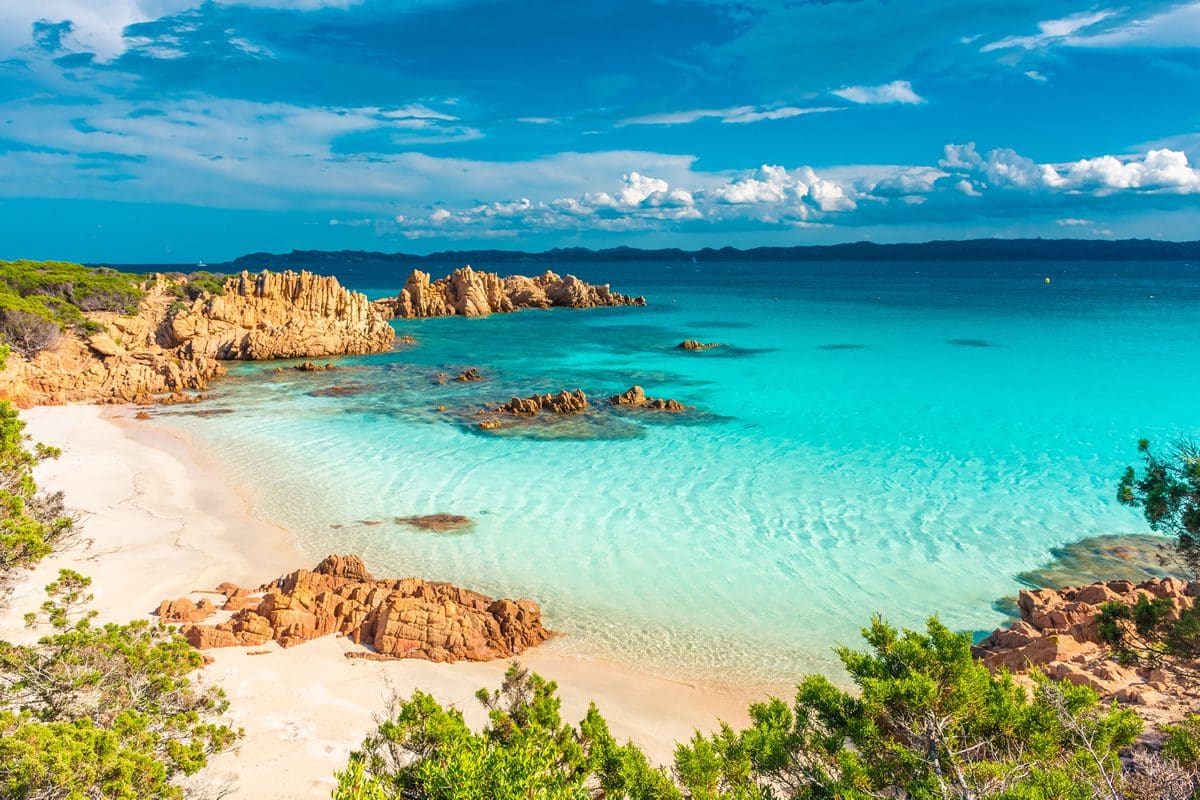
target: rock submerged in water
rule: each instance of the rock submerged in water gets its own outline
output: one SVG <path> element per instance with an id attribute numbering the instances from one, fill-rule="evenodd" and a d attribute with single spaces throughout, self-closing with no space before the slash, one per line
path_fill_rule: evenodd
<path id="1" fill-rule="evenodd" d="M 673 399 L 665 399 L 648 397 L 641 386 L 635 385 L 624 392 L 610 397 L 609 401 L 611 405 L 639 408 L 656 411 L 680 412 L 686 410 L 686 406 Z"/>
<path id="2" fill-rule="evenodd" d="M 395 523 L 406 525 L 424 530 L 443 532 L 461 531 L 470 528 L 473 524 L 472 520 L 466 516 L 446 513 L 436 513 L 427 515 L 400 517 L 395 518 Z"/>
<path id="3" fill-rule="evenodd" d="M 677 349 L 688 351 L 700 351 L 722 347 L 722 343 L 706 343 L 695 340 L 684 340 L 677 345 Z"/>
<path id="4" fill-rule="evenodd" d="M 296 365 L 292 368 L 297 371 L 308 372 L 318 372 L 329 371 L 338 369 L 338 367 L 331 363 L 326 363 L 322 365 L 318 365 L 311 361 L 306 361 L 298 365 Z"/>
<path id="5" fill-rule="evenodd" d="M 548 639 L 552 634 L 542 625 L 540 609 L 533 600 L 494 599 L 450 584 L 411 578 L 392 580 L 373 579 L 358 556 L 329 556 L 312 570 L 301 569 L 277 579 L 228 621 L 217 625 L 185 625 L 180 632 L 198 649 L 229 646 L 258 646 L 272 640 L 287 648 L 330 633 L 341 633 L 356 643 L 373 648 L 375 658 L 391 659 L 414 658 L 439 662 L 480 661 L 510 658 Z M 222 592 L 232 597 L 247 591 L 231 584 L 222 584 Z"/>
<path id="6" fill-rule="evenodd" d="M 571 391 L 563 390 L 556 394 L 536 394 L 526 398 L 514 397 L 507 403 L 496 406 L 493 411 L 518 416 L 535 416 L 544 410 L 559 414 L 578 414 L 586 410 L 589 404 L 586 396 L 582 390 Z"/>
<path id="7" fill-rule="evenodd" d="M 484 377 L 479 373 L 478 369 L 472 367 L 466 369 L 455 378 L 456 381 L 461 382 L 471 382 L 484 380 Z"/>
<path id="8" fill-rule="evenodd" d="M 572 275 L 560 276 L 550 271 L 536 277 L 514 276 L 502 277 L 495 273 L 478 272 L 466 266 L 455 270 L 446 277 L 433 281 L 428 273 L 414 270 L 397 297 L 375 301 L 374 306 L 389 317 L 412 318 L 451 316 L 484 316 L 494 313 L 505 313 L 527 308 L 543 309 L 561 307 L 578 309 L 610 306 L 645 305 L 645 298 L 627 296 L 611 291 L 608 285 L 589 284 Z"/>

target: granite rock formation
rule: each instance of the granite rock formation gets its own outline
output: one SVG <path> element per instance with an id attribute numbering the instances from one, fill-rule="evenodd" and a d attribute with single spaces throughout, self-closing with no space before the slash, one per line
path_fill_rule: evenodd
<path id="1" fill-rule="evenodd" d="M 86 315 L 100 330 L 85 337 L 72 333 L 65 334 L 56 347 L 43 351 L 31 360 L 13 353 L 0 377 L 0 399 L 9 399 L 22 407 L 73 402 L 151 403 L 158 397 L 201 389 L 226 371 L 219 360 L 325 356 L 385 351 L 391 347 L 394 331 L 363 295 L 343 289 L 334 278 L 287 272 L 228 277 L 223 295 L 206 294 L 186 305 L 171 292 L 175 282 L 161 274 L 145 285 L 146 293 L 134 315 L 126 316 L 110 312 L 93 312 Z"/>
<path id="2" fill-rule="evenodd" d="M 1100 582 L 1078 587 L 1021 591 L 1018 600 L 1020 619 L 995 631 L 973 648 L 974 655 L 992 670 L 1006 669 L 1018 674 L 1039 670 L 1052 678 L 1090 686 L 1104 698 L 1139 706 L 1139 713 L 1158 722 L 1181 718 L 1197 702 L 1197 698 L 1186 698 L 1190 690 L 1178 677 L 1166 671 L 1120 665 L 1114 660 L 1107 648 L 1099 639 L 1097 617 L 1103 604 L 1115 601 L 1133 604 L 1142 596 L 1171 599 L 1177 609 L 1191 607 L 1200 591 L 1200 582 L 1189 583 L 1175 578 L 1150 579 L 1137 584 L 1127 580 Z"/>
<path id="3" fill-rule="evenodd" d="M 389 350 L 394 340 L 394 330 L 363 294 L 344 289 L 335 277 L 288 271 L 281 273 L 263 272 L 255 275 L 245 272 L 227 279 L 224 294 L 200 297 L 188 307 L 170 315 L 164 333 L 168 345 L 180 348 L 183 354 L 229 360 L 253 360 L 371 353 Z"/>
<path id="4" fill-rule="evenodd" d="M 547 411 L 560 414 L 578 414 L 586 410 L 588 406 L 588 399 L 582 390 L 577 389 L 573 392 L 563 390 L 556 394 L 536 394 L 526 398 L 514 397 L 507 403 L 496 406 L 496 412 L 520 416 L 535 416 L 543 411 Z"/>
<path id="5" fill-rule="evenodd" d="M 440 662 L 483 661 L 512 657 L 548 639 L 552 634 L 543 627 L 539 607 L 532 600 L 496 600 L 449 584 L 418 579 L 374 580 L 357 556 L 329 556 L 312 570 L 300 569 L 260 589 L 261 597 L 254 597 L 228 621 L 215 625 L 189 625 L 180 629 L 191 644 L 200 649 L 227 646 L 257 646 L 272 640 L 287 648 L 335 632 L 373 649 L 372 657 L 387 659 L 415 658 Z M 242 589 L 224 583 L 221 590 L 234 599 Z"/>
<path id="6" fill-rule="evenodd" d="M 494 313 L 506 313 L 521 309 L 560 307 L 579 309 L 608 306 L 645 305 L 645 297 L 633 297 L 612 292 L 608 285 L 589 284 L 572 275 L 560 276 L 550 271 L 536 277 L 514 276 L 502 277 L 496 273 L 478 272 L 467 266 L 455 270 L 449 276 L 433 281 L 428 273 L 414 270 L 397 297 L 376 301 L 374 305 L 389 317 L 410 318 L 449 316 L 484 316 Z"/>
<path id="7" fill-rule="evenodd" d="M 655 411 L 680 412 L 686 410 L 686 406 L 676 400 L 648 397 L 641 386 L 635 385 L 624 392 L 610 397 L 609 401 L 611 405 L 638 408 Z"/>
<path id="8" fill-rule="evenodd" d="M 687 351 L 699 351 L 722 347 L 721 343 L 706 343 L 695 340 L 684 340 L 677 345 L 677 349 L 681 349 Z"/>

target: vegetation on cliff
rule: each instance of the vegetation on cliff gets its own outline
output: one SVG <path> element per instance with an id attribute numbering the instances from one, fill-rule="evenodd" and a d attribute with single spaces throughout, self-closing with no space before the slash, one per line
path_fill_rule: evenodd
<path id="1" fill-rule="evenodd" d="M 189 675 L 203 664 L 203 657 L 172 629 L 140 620 L 123 625 L 94 623 L 95 612 L 87 610 L 89 579 L 65 569 L 50 586 L 40 614 L 28 614 L 27 623 L 49 627 L 48 633 L 32 646 L 0 642 L 0 796 L 17 800 L 46 800 L 92 798 L 96 800 L 173 799 L 185 796 L 180 780 L 198 772 L 211 754 L 230 747 L 239 734 L 218 719 L 228 704 L 219 688 L 200 689 Z"/>
<path id="2" fill-rule="evenodd" d="M 0 262 L 0 332 L 12 348 L 28 358 L 55 344 L 63 331 L 74 330 L 83 333 L 93 333 L 100 328 L 86 316 L 86 312 L 107 311 L 132 314 L 144 293 L 139 286 L 141 276 L 103 268 L 90 268 L 77 264 L 63 262 L 18 260 Z"/>
<path id="3" fill-rule="evenodd" d="M 995 675 L 971 656 L 970 635 L 954 633 L 932 618 L 925 632 L 899 631 L 876 618 L 864 632 L 867 650 L 837 649 L 856 690 L 842 690 L 820 675 L 803 678 L 792 705 L 773 697 L 750 707 L 751 726 L 740 732 L 727 725 L 678 746 L 671 772 L 653 767 L 637 746 L 617 743 L 595 706 L 576 727 L 562 723 L 554 684 L 513 666 L 499 692 L 478 695 L 491 712 L 487 727 L 472 733 L 457 709 L 445 709 L 423 692 L 395 703 L 340 776 L 334 800 L 409 798 L 498 800 L 511 797 L 694 800 L 793 800 L 893 798 L 956 800 L 1126 800 L 1191 796 L 1199 785 L 1200 723 L 1195 720 L 1168 730 L 1168 746 L 1160 753 L 1130 750 L 1143 725 L 1132 711 L 1101 705 L 1091 688 L 1041 679 L 1031 694 L 1004 672 Z M 1137 769 L 1125 768 L 1121 752 L 1132 753 Z"/>

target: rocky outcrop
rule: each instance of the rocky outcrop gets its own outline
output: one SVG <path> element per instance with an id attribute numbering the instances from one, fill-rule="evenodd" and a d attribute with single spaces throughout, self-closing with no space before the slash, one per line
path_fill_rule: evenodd
<path id="1" fill-rule="evenodd" d="M 22 407 L 73 402 L 151 403 L 164 396 L 202 389 L 226 371 L 219 360 L 322 356 L 376 352 L 390 348 L 394 334 L 383 315 L 374 309 L 363 295 L 345 290 L 335 279 L 297 272 L 248 274 L 227 278 L 224 295 L 205 295 L 186 305 L 171 292 L 175 282 L 163 275 L 148 283 L 137 313 L 127 316 L 109 312 L 93 312 L 86 315 L 99 330 L 85 337 L 72 333 L 64 334 L 57 346 L 29 360 L 13 353 L 0 377 L 0 399 L 9 399 Z"/>
<path id="2" fill-rule="evenodd" d="M 573 392 L 564 390 L 556 394 L 536 394 L 526 398 L 513 397 L 509 402 L 495 407 L 496 412 L 520 416 L 535 416 L 543 411 L 547 411 L 560 414 L 578 414 L 586 410 L 588 406 L 588 400 L 583 391 L 578 389 Z"/>
<path id="3" fill-rule="evenodd" d="M 681 349 L 687 351 L 701 351 L 721 347 L 721 343 L 706 343 L 695 340 L 685 340 L 677 345 L 677 349 Z"/>
<path id="4" fill-rule="evenodd" d="M 686 410 L 686 406 L 673 399 L 654 398 L 646 396 L 642 387 L 635 385 L 624 392 L 610 397 L 609 401 L 611 405 L 638 408 L 657 411 L 680 412 Z"/>
<path id="5" fill-rule="evenodd" d="M 247 272 L 226 279 L 224 295 L 207 295 L 171 315 L 163 332 L 168 344 L 188 355 L 221 359 L 252 360 L 382 352 L 391 348 L 395 332 L 364 294 L 344 289 L 335 277 L 302 272 L 264 273 L 253 275 Z"/>
<path id="6" fill-rule="evenodd" d="M 535 277 L 515 276 L 501 277 L 497 273 L 479 272 L 467 266 L 456 270 L 446 277 L 433 281 L 428 273 L 414 270 L 397 297 L 376 301 L 374 305 L 390 317 L 411 318 L 450 316 L 483 316 L 529 308 L 543 309 L 561 307 L 578 309 L 609 306 L 645 305 L 645 297 L 633 297 L 612 292 L 608 285 L 589 284 L 572 275 L 560 276 L 550 271 Z"/>
<path id="7" fill-rule="evenodd" d="M 164 600 L 159 606 L 156 612 L 163 622 L 182 623 L 198 622 L 214 614 L 217 610 L 216 606 L 206 598 L 196 603 L 187 598 L 181 598 L 174 600 Z"/>
<path id="8" fill-rule="evenodd" d="M 1100 582 L 1076 588 L 1021 590 L 1018 600 L 1020 618 L 1009 626 L 997 629 L 973 648 L 974 655 L 992 670 L 1006 669 L 1017 674 L 1037 669 L 1053 678 L 1090 686 L 1105 698 L 1152 708 L 1149 716 L 1165 721 L 1182 715 L 1181 700 L 1190 689 L 1166 671 L 1124 666 L 1116 662 L 1099 639 L 1097 617 L 1103 604 L 1116 601 L 1132 605 L 1142 596 L 1169 599 L 1177 609 L 1190 608 L 1200 591 L 1200 583 L 1190 583 L 1174 578 L 1162 578 L 1135 583 L 1125 580 Z"/>
<path id="9" fill-rule="evenodd" d="M 532 600 L 496 600 L 449 584 L 416 579 L 374 580 L 357 556 L 329 556 L 312 570 L 297 570 L 262 588 L 256 603 L 235 613 L 229 621 L 215 625 L 189 625 L 180 629 L 192 645 L 201 649 L 226 646 L 257 646 L 272 640 L 287 648 L 321 636 L 338 633 L 373 649 L 373 657 L 388 659 L 414 658 L 440 662 L 483 661 L 512 657 L 548 639 L 551 633 L 542 626 L 540 609 Z M 222 584 L 225 591 L 238 589 L 230 584 Z"/>

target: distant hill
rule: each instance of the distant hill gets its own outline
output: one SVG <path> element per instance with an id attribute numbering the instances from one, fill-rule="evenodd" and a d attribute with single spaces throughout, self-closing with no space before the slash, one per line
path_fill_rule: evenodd
<path id="1" fill-rule="evenodd" d="M 256 253 L 242 256 L 227 264 L 213 264 L 211 268 L 226 271 L 250 269 L 368 264 L 372 265 L 467 264 L 530 263 L 547 265 L 586 262 L 652 261 L 664 262 L 775 261 L 785 262 L 846 261 L 1200 261 L 1200 241 L 1178 242 L 1138 239 L 1115 240 L 1039 239 L 986 239 L 887 244 L 863 242 L 818 246 L 701 249 L 692 251 L 674 248 L 653 250 L 624 247 L 595 250 L 583 248 L 558 248 L 536 253 L 502 250 L 443 251 L 424 255 L 362 251 L 294 251 L 286 254 Z"/>

